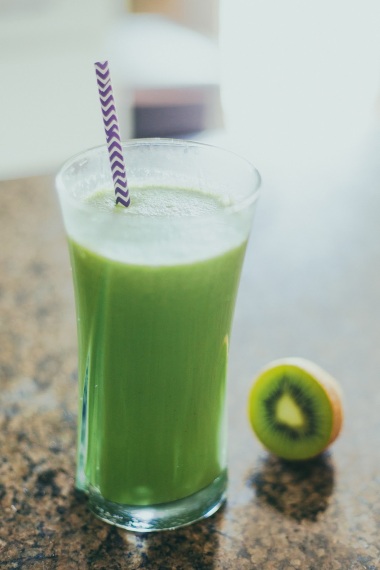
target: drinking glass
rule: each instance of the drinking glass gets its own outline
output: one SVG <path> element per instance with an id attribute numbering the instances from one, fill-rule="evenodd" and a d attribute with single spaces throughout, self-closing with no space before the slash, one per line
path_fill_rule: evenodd
<path id="1" fill-rule="evenodd" d="M 56 184 L 70 251 L 77 312 L 79 401 L 76 487 L 88 494 L 90 508 L 101 519 L 126 529 L 142 532 L 176 528 L 211 515 L 225 501 L 227 480 L 226 417 L 226 382 L 230 331 L 240 274 L 260 183 L 259 173 L 248 161 L 228 151 L 195 142 L 159 139 L 140 139 L 123 144 L 131 202 L 129 209 L 113 205 L 112 180 L 106 147 L 92 148 L 68 160 L 57 175 Z"/>

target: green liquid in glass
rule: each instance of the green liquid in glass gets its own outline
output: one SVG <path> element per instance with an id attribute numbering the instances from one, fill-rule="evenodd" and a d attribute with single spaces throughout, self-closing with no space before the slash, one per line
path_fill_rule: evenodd
<path id="1" fill-rule="evenodd" d="M 125 263 L 101 256 L 70 239 L 69 243 L 74 280 L 78 319 L 80 414 L 80 469 L 84 470 L 85 486 L 94 486 L 106 500 L 131 505 L 150 505 L 173 501 L 190 495 L 209 485 L 225 468 L 225 400 L 228 341 L 241 268 L 246 244 L 242 244 L 220 255 L 198 262 L 159 266 L 149 266 Z"/>

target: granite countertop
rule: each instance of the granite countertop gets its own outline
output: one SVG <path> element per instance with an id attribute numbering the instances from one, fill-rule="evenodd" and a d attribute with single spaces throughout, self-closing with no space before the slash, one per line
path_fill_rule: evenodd
<path id="1" fill-rule="evenodd" d="M 230 480 L 227 506 L 211 518 L 176 531 L 153 534 L 134 534 L 109 526 L 93 517 L 83 497 L 73 487 L 76 435 L 76 334 L 71 276 L 62 223 L 51 178 L 32 178 L 0 183 L 0 506 L 0 568 L 45 569 L 163 569 L 374 570 L 380 568 L 380 379 L 380 291 L 379 170 L 375 157 L 378 151 L 337 179 L 320 176 L 318 182 L 306 181 L 303 189 L 266 184 L 260 203 L 242 277 L 234 324 L 229 373 L 229 449 Z M 245 414 L 247 393 L 255 372 L 273 358 L 296 355 L 314 360 L 339 379 L 344 389 L 346 418 L 343 433 L 330 452 L 310 462 L 289 465 L 265 453 L 251 433 Z"/>

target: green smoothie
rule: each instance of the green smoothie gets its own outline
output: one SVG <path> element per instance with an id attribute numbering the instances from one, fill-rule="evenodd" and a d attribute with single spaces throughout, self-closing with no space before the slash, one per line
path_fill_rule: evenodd
<path id="1" fill-rule="evenodd" d="M 69 242 L 75 289 L 78 322 L 80 411 L 79 416 L 80 451 L 79 466 L 83 473 L 84 486 L 95 488 L 107 500 L 128 505 L 151 505 L 173 501 L 189 496 L 212 483 L 225 468 L 225 397 L 229 334 L 246 242 L 228 248 L 206 259 L 144 264 L 144 259 L 131 262 L 103 254 L 70 238 Z M 191 190 L 179 192 L 211 207 L 221 207 L 214 198 Z M 102 208 L 103 198 L 98 194 L 91 199 Z M 115 209 L 115 216 L 128 215 Z"/>

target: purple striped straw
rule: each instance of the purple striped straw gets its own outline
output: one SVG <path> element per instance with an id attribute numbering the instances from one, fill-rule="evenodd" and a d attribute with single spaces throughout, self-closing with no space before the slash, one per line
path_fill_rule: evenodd
<path id="1" fill-rule="evenodd" d="M 95 63 L 95 68 L 99 95 L 106 138 L 113 181 L 115 192 L 116 204 L 120 204 L 125 207 L 130 206 L 130 199 L 127 181 L 125 165 L 122 149 L 119 128 L 109 70 L 108 61 Z"/>

